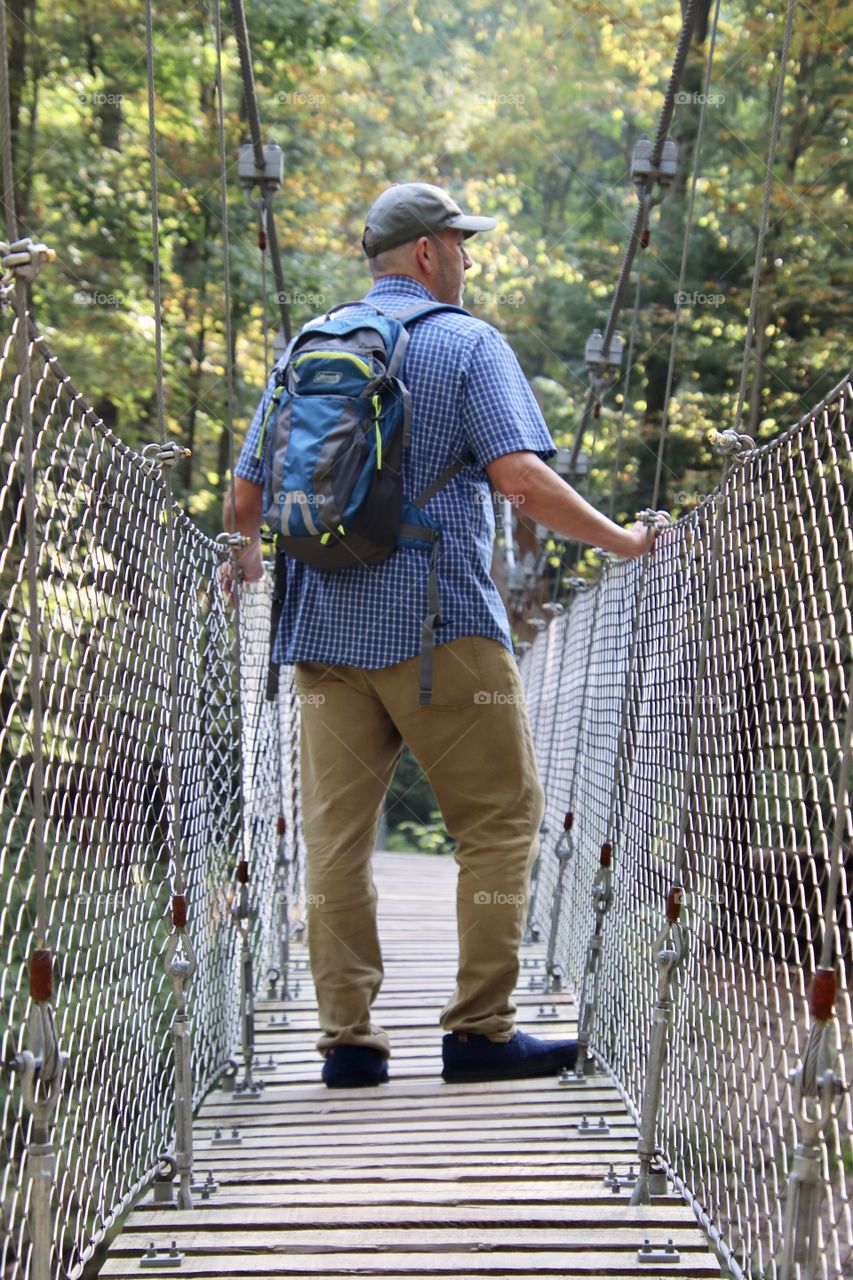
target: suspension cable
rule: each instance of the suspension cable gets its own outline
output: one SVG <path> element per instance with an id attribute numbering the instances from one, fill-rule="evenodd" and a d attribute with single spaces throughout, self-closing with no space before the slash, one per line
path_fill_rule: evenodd
<path id="1" fill-rule="evenodd" d="M 684 961 L 687 948 L 686 933 L 681 923 L 682 885 L 687 862 L 686 838 L 691 803 L 694 796 L 699 739 L 700 708 L 708 662 L 713 616 L 718 597 L 723 544 L 724 512 L 729 492 L 728 479 L 735 460 L 743 457 L 754 446 L 749 437 L 730 431 L 718 434 L 714 443 L 724 455 L 723 474 L 715 495 L 713 538 L 707 567 L 706 588 L 690 712 L 690 727 L 681 787 L 677 828 L 674 845 L 673 883 L 667 896 L 666 921 L 655 945 L 655 958 L 659 972 L 658 994 L 642 1104 L 639 1149 L 640 1171 L 631 1202 L 636 1204 L 649 1202 L 649 1179 L 656 1149 L 655 1141 L 672 1005 L 671 983 L 675 969 Z M 778 135 L 787 60 L 787 55 L 780 60 L 771 144 Z M 797 0 L 789 0 L 782 48 L 789 48 L 793 11 Z"/>
<path id="2" fill-rule="evenodd" d="M 263 176 L 266 166 L 261 131 L 249 36 L 246 22 L 243 0 L 231 0 L 231 6 L 235 36 L 237 42 L 244 90 L 244 98 L 256 171 Z M 266 194 L 262 199 L 261 206 L 263 239 L 269 247 L 276 287 L 278 308 L 285 340 L 289 342 L 292 335 L 292 328 L 275 222 L 271 210 L 271 198 Z"/>
<path id="3" fill-rule="evenodd" d="M 33 759 L 31 779 L 33 822 L 31 833 L 35 880 L 38 947 L 43 949 L 48 932 L 46 882 L 47 872 L 45 840 L 43 738 L 43 716 L 41 682 L 40 612 L 38 598 L 38 550 L 36 537 L 35 448 L 33 435 L 29 354 L 29 314 L 27 281 L 23 272 L 15 271 L 15 301 L 22 426 L 22 453 L 26 528 L 25 536 L 30 649 L 29 686 Z M 12 246 L 18 240 L 13 153 L 12 148 L 5 2 L 0 17 L 0 102 L 2 141 L 3 202 L 7 232 Z"/>
<path id="4" fill-rule="evenodd" d="M 53 1013 L 53 953 L 48 945 L 47 856 L 45 840 L 43 711 L 41 685 L 42 654 L 39 604 L 35 440 L 33 431 L 28 282 L 54 254 L 43 245 L 34 245 L 30 239 L 18 240 L 10 105 L 6 5 L 0 3 L 0 148 L 2 152 L 2 199 L 10 245 L 4 247 L 4 266 L 13 277 L 23 473 L 29 659 L 28 686 L 30 700 L 32 764 L 28 781 L 32 802 L 33 819 L 27 835 L 33 859 L 36 908 L 36 944 L 29 957 L 29 1019 L 26 1048 L 8 1064 L 21 1074 L 21 1098 L 31 1117 L 26 1165 L 29 1183 L 27 1213 L 31 1252 L 25 1269 L 33 1280 L 49 1280 L 53 1273 L 53 1194 L 56 1178 L 56 1163 L 51 1128 L 68 1059 L 59 1044 Z"/>
<path id="5" fill-rule="evenodd" d="M 682 301 L 693 221 L 709 92 L 717 37 L 721 0 L 716 0 L 707 55 L 699 120 L 694 148 L 694 160 L 685 229 L 682 241 L 682 251 L 676 295 L 675 315 L 672 329 L 655 475 L 651 507 L 656 508 L 658 503 L 662 476 L 663 461 L 669 426 L 669 414 L 679 333 Z"/>
<path id="6" fill-rule="evenodd" d="M 699 0 L 687 0 L 683 10 L 682 25 L 651 154 L 652 170 L 658 169 L 674 109 L 675 95 L 682 76 L 692 37 Z M 622 301 L 636 253 L 644 238 L 646 215 L 645 202 L 641 199 L 627 243 L 603 335 L 603 351 L 609 352 L 615 332 Z M 570 470 L 574 470 L 591 414 L 598 397 L 596 388 L 589 388 L 571 452 Z"/>
<path id="7" fill-rule="evenodd" d="M 159 249 L 159 205 L 154 66 L 153 0 L 145 0 L 146 68 L 148 107 L 148 144 L 151 191 L 152 256 L 155 332 L 156 398 L 160 445 L 146 446 L 142 453 L 152 455 L 160 469 L 165 522 L 168 651 L 170 767 L 170 852 L 173 871 L 172 902 L 172 930 L 162 956 L 163 967 L 172 982 L 175 1010 L 172 1024 L 174 1059 L 175 1103 L 175 1162 L 179 1176 L 178 1205 L 181 1209 L 192 1209 L 192 1173 L 193 1151 L 192 1114 L 193 1093 L 191 1044 L 186 985 L 198 965 L 187 928 L 188 917 L 182 841 L 181 806 L 179 687 L 177 619 L 177 570 L 175 544 L 175 505 L 172 493 L 171 470 L 176 461 L 189 455 L 189 450 L 167 440 L 162 352 L 162 295 Z"/>
<path id="8" fill-rule="evenodd" d="M 734 426 L 736 433 L 741 430 L 746 384 L 754 336 L 761 272 L 773 185 L 773 173 L 779 136 L 787 65 L 792 38 L 796 0 L 788 0 L 785 28 L 781 50 L 779 68 L 764 183 L 755 258 L 754 262 L 749 311 Z"/>
<path id="9" fill-rule="evenodd" d="M 629 401 L 634 352 L 641 296 L 642 276 L 642 266 L 637 272 L 634 301 L 627 353 L 625 377 L 622 390 L 622 401 L 616 435 L 608 508 L 608 517 L 612 520 L 614 516 L 619 467 L 621 456 L 621 447 L 626 428 L 626 407 Z"/>

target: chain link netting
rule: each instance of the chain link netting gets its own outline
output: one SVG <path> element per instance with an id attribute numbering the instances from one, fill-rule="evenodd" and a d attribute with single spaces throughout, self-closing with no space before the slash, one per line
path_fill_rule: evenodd
<path id="1" fill-rule="evenodd" d="M 193 1102 L 197 1105 L 223 1070 L 240 1036 L 239 938 L 233 917 L 236 866 L 245 851 L 252 879 L 251 943 L 258 975 L 267 976 L 271 957 L 281 955 L 276 931 L 283 894 L 292 920 L 298 915 L 302 857 L 294 767 L 298 712 L 291 670 L 283 670 L 278 704 L 262 701 L 269 647 L 269 582 L 241 590 L 241 698 L 238 702 L 235 613 L 223 590 L 219 569 L 228 553 L 175 508 L 175 565 L 168 558 L 160 464 L 129 449 L 107 429 L 66 377 L 39 336 L 29 341 L 35 459 L 47 879 L 48 945 L 57 957 L 53 1000 L 59 1043 L 69 1057 L 53 1131 L 56 1159 L 52 1230 L 53 1274 L 75 1276 L 116 1217 L 151 1177 L 174 1132 L 173 990 L 160 961 L 171 927 L 171 681 L 168 660 L 168 589 L 174 573 L 178 644 L 178 794 L 189 930 L 198 965 L 188 989 L 193 1041 Z M 27 1048 L 28 960 L 36 945 L 36 878 L 33 860 L 32 714 L 26 673 L 30 658 L 19 378 L 13 309 L 8 306 L 0 371 L 2 491 L 0 497 L 3 663 L 0 728 L 3 826 L 0 865 L 2 888 L 0 997 L 4 1063 Z M 23 1104 L 18 1071 L 1 1073 L 0 1276 L 22 1280 L 30 1273 L 28 1150 L 33 1121 Z M 241 702 L 245 775 L 240 767 Z"/>
<path id="2" fill-rule="evenodd" d="M 676 976 L 676 1000 L 657 1136 L 663 1161 L 721 1247 L 733 1274 L 775 1278 L 779 1273 L 786 1188 L 797 1141 L 790 1076 L 799 1066 L 811 1020 L 806 997 L 828 927 L 835 929 L 837 1070 L 846 1086 L 853 1073 L 850 996 L 853 937 L 848 891 L 853 864 L 848 811 L 836 923 L 824 920 L 843 733 L 850 693 L 853 547 L 849 510 L 853 455 L 851 383 L 846 380 L 816 411 L 773 443 L 756 448 L 734 467 L 714 494 L 660 537 L 642 590 L 641 563 L 606 564 L 598 586 L 578 594 L 521 660 L 548 803 L 535 915 L 545 937 L 557 862 L 553 852 L 566 810 L 574 810 L 574 856 L 568 867 L 554 960 L 579 992 L 593 919 L 591 892 L 602 842 L 613 842 L 613 904 L 604 924 L 604 952 L 591 1046 L 639 1118 L 656 991 L 653 951 L 671 886 L 683 885 L 690 953 Z M 850 1096 L 844 1091 L 822 1138 L 821 1157 L 825 1194 L 821 1211 L 818 1274 L 827 1279 L 853 1275 L 853 1229 L 849 1191 L 853 1160 Z M 702 688 L 696 689 L 702 624 L 714 571 L 710 636 Z M 692 769 L 687 745 L 694 706 L 699 719 L 699 751 Z M 685 847 L 675 848 L 684 796 L 689 799 Z M 711 552 L 716 519 L 722 521 L 722 553 L 715 562 Z M 590 667 L 585 700 L 576 681 Z"/>

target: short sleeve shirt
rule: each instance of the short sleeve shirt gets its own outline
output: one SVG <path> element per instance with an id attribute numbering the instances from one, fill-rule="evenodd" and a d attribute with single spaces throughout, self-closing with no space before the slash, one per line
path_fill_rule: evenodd
<path id="1" fill-rule="evenodd" d="M 437 571 L 441 602 L 441 620 L 435 631 L 436 645 L 467 635 L 483 635 L 513 648 L 506 610 L 490 573 L 495 532 L 495 503 L 485 466 L 506 453 L 530 450 L 545 461 L 557 452 L 537 402 L 509 345 L 494 327 L 470 315 L 446 311 L 413 323 L 401 375 L 412 396 L 412 439 L 403 463 L 404 496 L 410 501 L 454 461 L 470 453 L 475 458 L 428 501 L 423 512 L 442 529 Z M 420 653 L 421 625 L 428 610 L 429 549 L 400 546 L 383 562 L 326 572 L 287 559 L 285 600 L 272 658 L 278 662 L 319 661 L 373 669 L 393 665 Z M 377 282 L 365 298 L 392 316 L 436 299 L 423 285 L 407 276 L 388 276 Z M 237 475 L 259 486 L 263 484 L 263 463 L 256 457 L 260 428 L 276 383 L 273 372 L 254 417 L 235 469 Z"/>

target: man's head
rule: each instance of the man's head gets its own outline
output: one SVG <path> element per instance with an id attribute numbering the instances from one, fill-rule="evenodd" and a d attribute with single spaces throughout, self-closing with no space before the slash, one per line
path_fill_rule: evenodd
<path id="1" fill-rule="evenodd" d="M 463 242 L 477 231 L 494 229 L 495 218 L 465 214 L 447 192 L 438 187 L 424 183 L 405 183 L 391 186 L 376 200 L 368 213 L 362 242 L 374 279 L 391 274 L 408 275 L 423 284 L 440 301 L 460 305 L 463 297 L 465 272 L 472 264 Z"/>

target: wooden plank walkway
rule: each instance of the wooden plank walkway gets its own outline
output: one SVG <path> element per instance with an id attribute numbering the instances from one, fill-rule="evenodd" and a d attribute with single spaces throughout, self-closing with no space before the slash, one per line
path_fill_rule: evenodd
<path id="1" fill-rule="evenodd" d="M 296 948 L 301 989 L 296 1001 L 258 1003 L 257 1050 L 263 1064 L 272 1056 L 276 1070 L 260 1072 L 267 1085 L 255 1100 L 219 1091 L 209 1095 L 195 1124 L 196 1169 L 202 1178 L 210 1171 L 220 1188 L 189 1212 L 143 1203 L 130 1214 L 100 1273 L 106 1276 L 281 1277 L 499 1277 L 719 1276 L 720 1270 L 690 1210 L 678 1196 L 657 1197 L 651 1207 L 631 1208 L 628 1189 L 614 1192 L 602 1182 L 611 1162 L 620 1175 L 635 1163 L 637 1134 L 617 1092 L 604 1076 L 577 1088 L 561 1087 L 555 1077 L 507 1083 L 446 1085 L 441 1079 L 439 1011 L 452 989 L 455 970 L 455 864 L 448 858 L 383 853 L 374 858 L 386 975 L 375 1016 L 392 1034 L 391 1082 L 374 1090 L 329 1090 L 318 1080 L 321 1061 L 315 1050 L 316 1013 L 305 948 Z M 544 997 L 528 988 L 532 972 L 543 975 L 542 946 L 524 949 L 525 962 L 517 995 L 520 1027 L 549 1038 L 573 1035 L 575 1008 L 567 994 L 546 999 L 557 1004 L 558 1020 L 537 1018 Z M 594 1138 L 577 1132 L 585 1114 L 594 1124 L 604 1115 L 610 1133 Z M 211 1141 L 218 1127 L 227 1132 L 238 1126 L 242 1145 L 217 1148 Z M 672 1246 L 669 1260 L 639 1260 L 646 1241 L 654 1248 Z M 183 1256 L 179 1268 L 164 1262 L 173 1240 Z M 151 1266 L 140 1261 L 153 1242 L 162 1260 Z"/>

